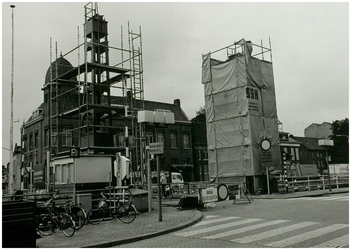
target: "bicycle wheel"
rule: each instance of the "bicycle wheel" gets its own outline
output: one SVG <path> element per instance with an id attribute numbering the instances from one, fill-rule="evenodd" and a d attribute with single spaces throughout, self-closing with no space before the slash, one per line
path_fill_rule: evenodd
<path id="1" fill-rule="evenodd" d="M 72 217 L 68 214 L 65 213 L 60 215 L 60 227 L 64 235 L 68 237 L 72 237 L 74 235 L 75 231 L 75 223 L 72 218 Z"/>
<path id="2" fill-rule="evenodd" d="M 104 209 L 96 208 L 92 208 L 88 213 L 87 217 L 88 223 L 90 223 L 94 225 L 96 225 L 100 223 L 104 220 L 107 215 L 106 211 Z"/>
<path id="3" fill-rule="evenodd" d="M 76 228 L 77 230 L 81 229 L 84 225 L 86 221 L 86 212 L 80 207 L 73 207 L 72 209 L 72 213 L 71 215 L 75 223 Z"/>
<path id="4" fill-rule="evenodd" d="M 54 231 L 55 225 L 54 227 L 54 222 L 53 222 L 51 217 L 47 214 L 41 214 L 38 218 L 36 224 L 37 222 L 36 228 L 37 226 L 37 230 L 41 235 L 46 236 L 51 235 Z"/>
<path id="5" fill-rule="evenodd" d="M 124 223 L 129 223 L 133 222 L 136 217 L 137 211 L 134 205 L 124 205 L 126 206 L 121 206 L 118 210 L 118 219 Z"/>

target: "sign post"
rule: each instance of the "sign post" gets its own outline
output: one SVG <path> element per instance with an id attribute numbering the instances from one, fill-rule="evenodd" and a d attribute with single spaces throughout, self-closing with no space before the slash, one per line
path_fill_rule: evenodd
<path id="1" fill-rule="evenodd" d="M 271 144 L 269 140 L 267 139 L 265 139 L 261 141 L 261 150 L 262 148 L 261 155 L 261 161 L 262 167 L 266 167 L 267 188 L 268 194 L 269 196 L 270 194 L 269 175 L 269 167 L 272 163 L 272 157 L 270 149 L 271 148 Z"/>
<path id="2" fill-rule="evenodd" d="M 74 204 L 77 204 L 76 195 L 76 162 L 75 158 L 79 158 L 80 156 L 80 148 L 75 147 L 73 146 L 70 150 L 70 157 L 74 158 L 73 159 L 74 171 L 74 181 L 73 192 L 73 196 Z"/>
<path id="3" fill-rule="evenodd" d="M 158 203 L 159 217 L 159 221 L 162 221 L 162 203 L 161 196 L 160 179 L 160 175 L 159 158 L 159 154 L 163 154 L 164 152 L 163 148 L 164 150 L 163 142 L 158 142 L 154 143 L 150 143 L 149 146 L 149 150 L 150 154 L 156 154 L 157 175 L 157 179 L 158 197 Z"/>

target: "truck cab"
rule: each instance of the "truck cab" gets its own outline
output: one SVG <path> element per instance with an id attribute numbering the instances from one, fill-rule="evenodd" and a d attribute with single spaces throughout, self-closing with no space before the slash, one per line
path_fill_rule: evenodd
<path id="1" fill-rule="evenodd" d="M 183 177 L 181 173 L 173 172 L 171 172 L 171 184 L 184 184 L 184 182 Z"/>
<path id="2" fill-rule="evenodd" d="M 184 180 L 182 174 L 177 172 L 171 172 L 171 188 L 172 188 L 174 193 L 177 194 L 183 193 L 184 185 Z"/>

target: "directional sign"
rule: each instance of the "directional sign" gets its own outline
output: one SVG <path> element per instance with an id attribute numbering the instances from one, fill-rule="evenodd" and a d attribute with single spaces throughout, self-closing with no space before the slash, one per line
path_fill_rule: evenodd
<path id="1" fill-rule="evenodd" d="M 268 167 L 272 165 L 272 155 L 270 150 L 268 151 L 261 151 L 261 161 L 262 167 L 267 167 L 268 165 Z"/>
<path id="2" fill-rule="evenodd" d="M 155 143 L 150 143 L 149 146 L 149 150 L 150 154 L 163 154 L 164 152 L 164 146 L 163 142 L 157 142 Z"/>

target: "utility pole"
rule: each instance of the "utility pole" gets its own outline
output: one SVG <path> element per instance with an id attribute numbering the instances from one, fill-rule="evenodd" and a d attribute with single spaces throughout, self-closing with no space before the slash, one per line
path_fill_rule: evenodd
<path id="1" fill-rule="evenodd" d="M 9 155 L 9 170 L 8 177 L 9 175 L 8 182 L 8 193 L 11 194 L 14 192 L 14 182 L 13 173 L 14 175 L 13 166 L 13 95 L 14 75 L 14 11 L 15 5 L 9 5 L 12 9 L 12 58 L 11 79 L 11 106 L 10 127 L 10 141 L 9 150 L 10 148 Z"/>

